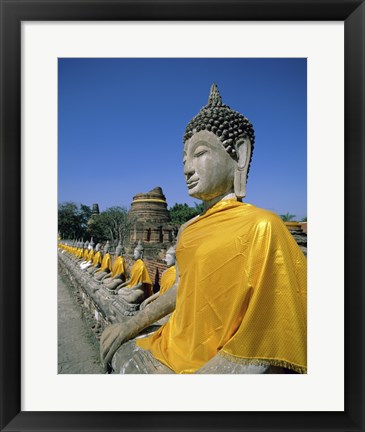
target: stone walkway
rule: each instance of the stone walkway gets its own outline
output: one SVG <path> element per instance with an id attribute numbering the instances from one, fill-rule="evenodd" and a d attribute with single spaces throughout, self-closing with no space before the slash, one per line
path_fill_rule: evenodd
<path id="1" fill-rule="evenodd" d="M 99 349 L 91 331 L 83 320 L 80 308 L 77 304 L 75 299 L 72 295 L 64 279 L 59 274 L 58 279 L 58 373 L 63 374 L 94 374 L 103 373 L 99 360 Z"/>

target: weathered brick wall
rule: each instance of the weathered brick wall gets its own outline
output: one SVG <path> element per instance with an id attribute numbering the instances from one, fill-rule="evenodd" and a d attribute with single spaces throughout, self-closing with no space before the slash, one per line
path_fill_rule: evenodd
<path id="1" fill-rule="evenodd" d="M 160 281 L 162 273 L 167 269 L 167 267 L 166 263 L 161 260 L 145 258 L 144 261 L 148 270 L 150 276 L 153 283 L 154 292 L 155 292 L 159 291 L 160 287 Z"/>

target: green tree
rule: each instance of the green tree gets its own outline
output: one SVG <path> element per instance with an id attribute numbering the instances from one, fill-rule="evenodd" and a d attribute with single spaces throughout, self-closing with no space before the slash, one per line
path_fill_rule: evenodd
<path id="1" fill-rule="evenodd" d="M 291 214 L 288 212 L 286 214 L 280 215 L 281 219 L 285 222 L 288 222 L 293 221 L 296 216 L 297 215 Z"/>
<path id="2" fill-rule="evenodd" d="M 82 204 L 81 204 L 78 212 L 82 235 L 81 237 L 83 237 L 87 235 L 88 225 L 88 221 L 90 220 L 92 213 L 92 211 L 90 207 L 86 205 Z"/>
<path id="3" fill-rule="evenodd" d="M 109 208 L 92 218 L 89 223 L 89 234 L 99 241 L 105 241 L 107 240 L 120 241 L 123 245 L 129 233 L 132 221 L 128 214 L 127 208 L 116 206 Z"/>
<path id="4" fill-rule="evenodd" d="M 203 203 L 199 204 L 195 203 L 195 207 L 189 207 L 187 203 L 179 204 L 177 202 L 174 206 L 169 209 L 170 216 L 172 224 L 180 225 L 203 212 Z"/>
<path id="5" fill-rule="evenodd" d="M 79 207 L 75 202 L 65 202 L 59 204 L 58 209 L 58 230 L 61 235 L 63 239 L 72 239 L 76 238 L 78 239 L 86 237 L 87 233 L 87 223 L 91 216 L 91 209 L 87 206 L 82 203 Z"/>

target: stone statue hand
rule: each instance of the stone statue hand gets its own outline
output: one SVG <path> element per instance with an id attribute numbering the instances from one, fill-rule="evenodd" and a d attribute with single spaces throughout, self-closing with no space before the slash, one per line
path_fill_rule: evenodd
<path id="1" fill-rule="evenodd" d="M 100 340 L 100 353 L 101 361 L 106 369 L 107 364 L 111 362 L 113 356 L 122 344 L 138 335 L 141 331 L 150 325 L 169 314 L 172 313 L 175 308 L 177 288 L 178 283 L 175 283 L 168 291 L 154 301 L 150 306 L 129 319 L 123 323 L 113 324 L 105 328 Z"/>
<path id="2" fill-rule="evenodd" d="M 107 327 L 102 334 L 100 341 L 100 351 L 101 361 L 105 366 L 110 362 L 113 356 L 118 349 L 122 344 L 128 340 L 128 332 L 126 328 L 126 324 L 120 323 L 116 323 L 118 324 L 113 324 Z"/>
<path id="3" fill-rule="evenodd" d="M 142 310 L 146 308 L 149 304 L 159 297 L 159 292 L 157 292 L 143 301 L 140 305 L 140 310 Z"/>
<path id="4" fill-rule="evenodd" d="M 151 302 L 147 301 L 148 299 L 144 300 L 140 305 L 140 310 L 146 309 L 144 308 Z"/>

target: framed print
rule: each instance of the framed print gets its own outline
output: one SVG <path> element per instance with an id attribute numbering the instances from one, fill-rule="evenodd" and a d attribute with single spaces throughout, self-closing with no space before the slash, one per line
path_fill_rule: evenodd
<path id="1" fill-rule="evenodd" d="M 17 2 L 1 0 L 1 43 L 1 272 L 1 430 L 330 430 L 363 430 L 363 297 L 361 288 L 363 283 L 364 85 L 364 1 L 294 1 L 290 3 L 275 1 L 250 2 L 172 1 L 71 1 Z M 86 80 L 92 73 L 91 68 L 84 69 L 85 59 L 114 59 L 125 70 L 128 66 L 124 59 L 164 59 L 167 72 L 171 57 L 185 73 L 199 74 L 195 67 L 196 58 L 225 58 L 224 67 L 232 67 L 227 59 L 299 58 L 307 60 L 308 106 L 308 213 L 311 218 L 309 241 L 309 303 L 308 371 L 306 375 L 265 376 L 265 380 L 250 376 L 175 376 L 67 375 L 57 374 L 56 288 L 54 281 L 57 271 L 54 236 L 57 231 L 57 162 L 61 128 L 58 123 L 57 86 L 63 85 L 62 74 L 78 58 Z M 153 76 L 152 62 L 146 60 L 143 66 Z M 195 59 L 184 64 L 177 59 Z M 282 124 L 283 135 L 289 125 Z M 78 118 L 76 108 L 71 116 Z M 87 164 L 79 169 L 89 171 Z"/>

